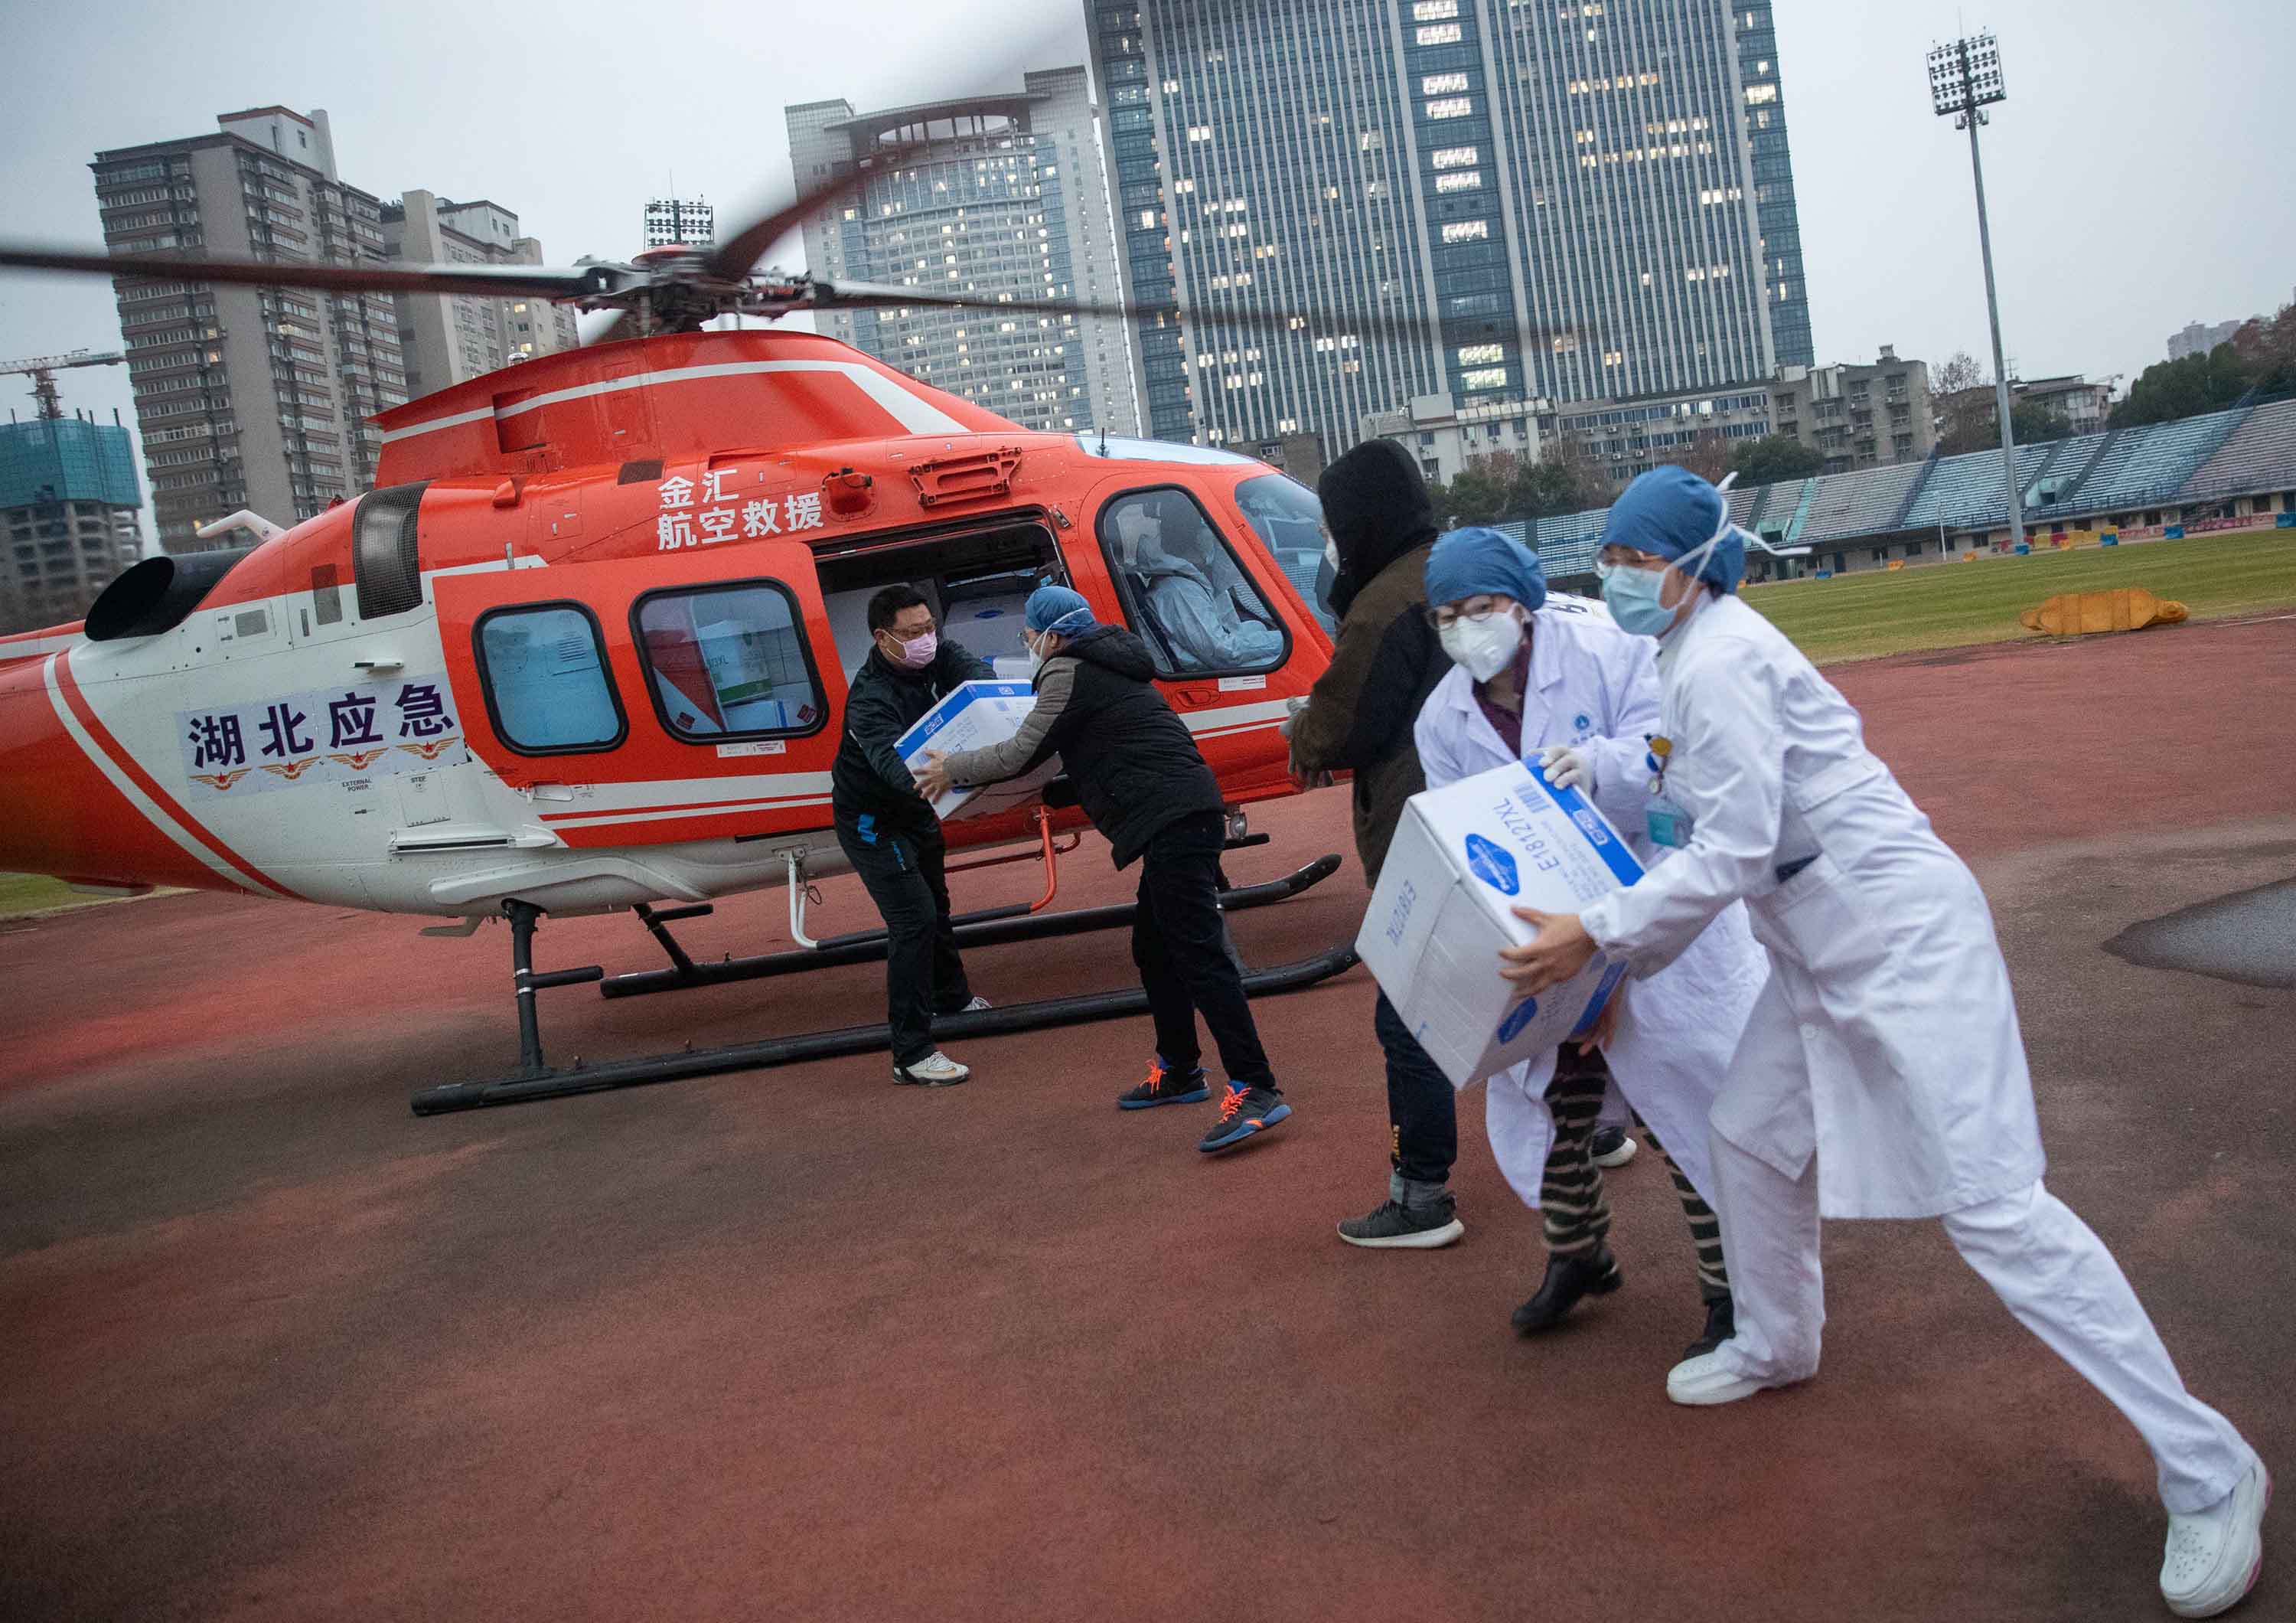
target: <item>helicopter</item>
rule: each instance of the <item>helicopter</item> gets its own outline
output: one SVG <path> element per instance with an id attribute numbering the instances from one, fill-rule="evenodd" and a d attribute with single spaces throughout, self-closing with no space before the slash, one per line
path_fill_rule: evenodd
<path id="1" fill-rule="evenodd" d="M 1324 540 L 1315 495 L 1269 465 L 1221 449 L 1025 428 L 825 335 L 791 329 L 707 330 L 716 317 L 940 306 L 1187 320 L 1177 308 L 956 292 L 752 270 L 772 243 L 867 178 L 865 168 L 768 214 L 718 244 L 562 268 L 248 261 L 188 253 L 110 254 L 0 244 L 0 268 L 310 289 L 531 296 L 616 314 L 598 341 L 470 380 L 382 413 L 375 488 L 284 530 L 249 519 L 257 545 L 142 560 L 110 583 L 81 622 L 0 639 L 0 866 L 104 887 L 175 886 L 454 919 L 424 934 L 467 935 L 494 918 L 509 920 L 521 1064 L 504 1078 L 426 1089 L 418 1114 L 882 1048 L 882 1026 L 559 1070 L 545 1062 L 536 1004 L 542 989 L 594 983 L 618 997 L 882 958 L 882 930 L 817 941 L 804 927 L 814 881 L 847 867 L 830 825 L 830 782 L 848 677 L 869 654 L 866 599 L 895 581 L 923 591 L 947 634 L 991 661 L 1020 655 L 1020 600 L 1037 582 L 1059 581 L 1149 643 L 1162 693 L 1193 733 L 1227 798 L 1231 848 L 1253 844 L 1246 808 L 1297 792 L 1281 724 L 1327 664 L 1332 640 L 1314 598 Z M 952 869 L 1041 860 L 1047 886 L 1038 903 L 961 916 L 958 939 L 979 945 L 1126 924 L 1130 907 L 1048 912 L 1081 815 L 1039 803 L 948 823 Z M 607 977 L 601 967 L 537 971 L 531 950 L 543 917 L 631 911 L 669 958 L 668 968 Z M 794 951 L 696 963 L 668 927 L 737 893 L 784 886 Z M 1206 651 L 1160 620 L 1148 571 L 1155 554 L 1191 556 L 1242 637 Z M 952 1017 L 952 1038 L 1138 1012 L 1137 991 L 1062 997 Z M 1316 983 L 1354 963 L 1348 946 L 1246 977 L 1255 995 Z M 1230 910 L 1288 899 L 1337 870 L 1330 854 L 1282 879 L 1225 894 Z M 1325 313 L 1275 309 L 1221 320 L 1339 325 Z M 1418 329 L 1413 317 L 1354 316 L 1349 326 Z"/>

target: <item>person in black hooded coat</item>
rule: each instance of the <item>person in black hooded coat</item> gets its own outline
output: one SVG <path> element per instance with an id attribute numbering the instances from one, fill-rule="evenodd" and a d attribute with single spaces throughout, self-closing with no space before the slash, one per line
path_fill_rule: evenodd
<path id="1" fill-rule="evenodd" d="M 1128 1110 L 1210 1098 L 1195 1026 L 1201 1012 L 1229 1076 L 1217 1118 L 1198 1146 L 1206 1153 L 1229 1149 L 1291 1116 L 1262 1049 L 1236 960 L 1230 954 L 1218 902 L 1218 864 L 1226 839 L 1224 795 L 1185 726 L 1153 684 L 1150 650 L 1129 630 L 1097 623 L 1080 593 L 1048 585 L 1032 593 L 1023 611 L 1029 652 L 1038 662 L 1035 705 L 1010 740 L 946 756 L 931 750 L 916 780 L 929 802 L 952 786 L 972 787 L 1020 777 L 1055 754 L 1083 811 L 1110 843 L 1117 869 L 1142 863 L 1131 946 L 1153 1018 L 1158 1050 L 1144 1080 L 1117 1100 Z"/>
<path id="2" fill-rule="evenodd" d="M 1427 616 L 1423 580 L 1437 527 L 1428 489 L 1410 453 L 1390 440 L 1371 440 L 1340 457 L 1324 473 L 1317 490 L 1337 568 L 1327 595 L 1340 625 L 1332 659 L 1289 729 L 1295 774 L 1351 771 L 1355 836 L 1367 886 L 1374 886 L 1406 802 L 1426 786 L 1414 740 L 1414 724 L 1428 696 L 1452 666 Z M 1390 1174 L 1388 1199 L 1371 1212 L 1340 1223 L 1340 1236 L 1351 1244 L 1388 1248 L 1430 1248 L 1448 1244 L 1464 1232 L 1447 1182 L 1458 1147 L 1454 1090 L 1382 993 L 1374 1004 L 1373 1025 L 1385 1056 L 1390 1120 Z"/>

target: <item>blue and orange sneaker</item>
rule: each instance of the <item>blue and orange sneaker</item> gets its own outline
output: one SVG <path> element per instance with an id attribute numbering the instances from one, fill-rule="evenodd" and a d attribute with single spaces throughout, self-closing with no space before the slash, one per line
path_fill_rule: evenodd
<path id="1" fill-rule="evenodd" d="M 1200 1142 L 1199 1149 L 1207 1154 L 1226 1149 L 1287 1119 L 1292 1112 L 1277 1090 L 1267 1086 L 1241 1087 L 1230 1081 L 1221 1104 L 1218 1119 Z"/>
<path id="2" fill-rule="evenodd" d="M 1202 1102 L 1210 1098 L 1209 1082 L 1201 1064 L 1186 1073 L 1175 1073 L 1158 1057 L 1152 1059 L 1144 1081 L 1119 1097 L 1119 1109 L 1135 1110 L 1165 1105 Z"/>

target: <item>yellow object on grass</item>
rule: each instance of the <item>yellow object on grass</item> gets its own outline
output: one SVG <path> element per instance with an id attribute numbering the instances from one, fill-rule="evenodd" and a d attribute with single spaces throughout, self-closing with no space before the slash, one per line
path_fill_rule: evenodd
<path id="1" fill-rule="evenodd" d="M 2186 620 L 2188 612 L 2184 603 L 2159 598 L 2146 589 L 2131 587 L 2053 597 L 2020 616 L 2026 630 L 2062 637 L 2136 630 L 2153 624 L 2174 624 Z"/>

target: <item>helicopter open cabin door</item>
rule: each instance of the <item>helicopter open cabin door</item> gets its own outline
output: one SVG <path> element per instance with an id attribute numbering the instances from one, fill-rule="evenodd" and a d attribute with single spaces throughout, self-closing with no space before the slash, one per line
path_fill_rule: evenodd
<path id="1" fill-rule="evenodd" d="M 449 677 L 465 707 L 472 748 L 505 785 L 529 796 L 538 820 L 571 847 L 652 845 L 817 828 L 828 823 L 830 772 L 845 695 L 810 549 L 800 544 L 759 540 L 709 551 L 437 577 L 434 583 Z"/>

